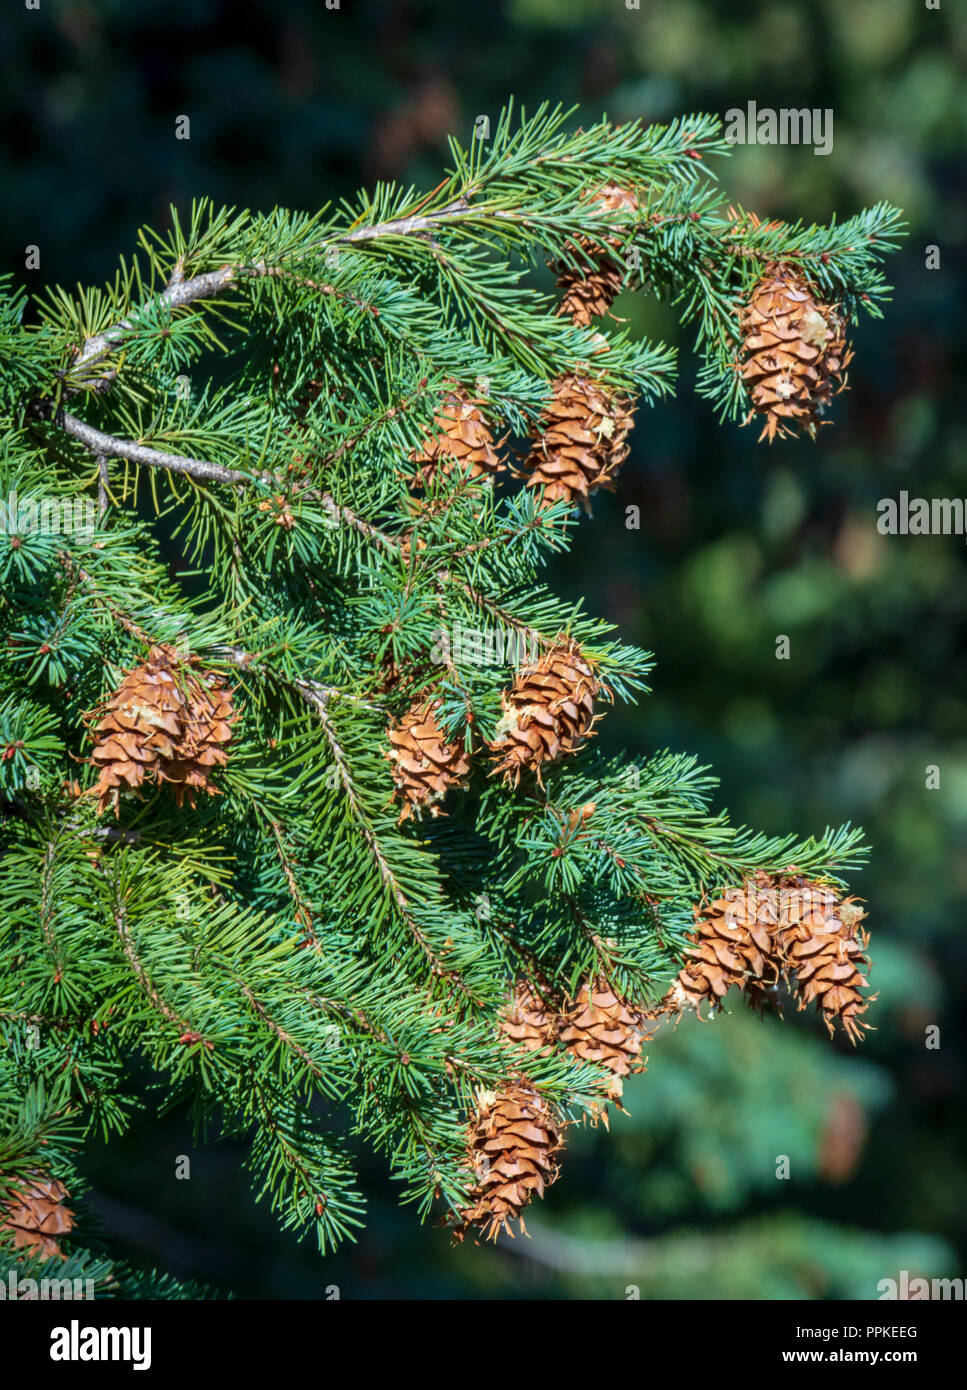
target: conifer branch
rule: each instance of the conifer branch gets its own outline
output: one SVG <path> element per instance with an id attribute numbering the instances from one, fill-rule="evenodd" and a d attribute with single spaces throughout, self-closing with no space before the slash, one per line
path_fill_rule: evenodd
<path id="1" fill-rule="evenodd" d="M 521 1104 L 539 1120 L 527 1171 L 552 1172 L 550 1102 L 569 1115 L 600 1101 L 613 1036 L 628 1066 L 638 1054 L 628 1004 L 677 971 L 705 891 L 796 869 L 825 886 L 862 854 L 851 826 L 806 841 L 737 829 L 713 805 L 715 780 L 686 755 L 655 754 L 640 765 L 597 760 L 591 738 L 608 702 L 645 693 L 651 656 L 612 639 L 612 626 L 546 591 L 540 573 L 550 553 L 568 550 L 578 503 L 617 481 L 633 416 L 672 389 L 676 353 L 611 326 L 604 317 L 641 251 L 641 283 L 696 327 L 700 390 L 733 418 L 753 408 L 777 427 L 791 398 L 801 426 L 815 428 L 847 364 L 846 327 L 862 307 L 876 314 L 888 291 L 880 267 L 900 224 L 885 204 L 828 227 L 770 224 L 730 211 L 704 164 L 728 150 L 715 118 L 569 131 L 565 113 L 544 108 L 518 123 L 504 112 L 489 143 L 453 144 L 453 168 L 425 195 L 384 184 L 351 211 L 238 213 L 203 202 L 161 234 L 147 229 L 110 286 L 27 297 L 0 284 L 0 413 L 7 436 L 0 471 L 27 506 L 27 524 L 0 533 L 0 1025 L 45 1018 L 57 1044 L 34 1055 L 0 1046 L 0 1121 L 16 1112 L 38 1073 L 53 1096 L 13 1155 L 26 1172 L 37 1162 L 38 1125 L 71 1102 L 90 1124 L 126 1125 L 123 1050 L 146 1035 L 157 1065 L 250 1143 L 250 1164 L 284 1225 L 315 1225 L 324 1250 L 352 1233 L 361 1203 L 338 1140 L 313 1128 L 306 1097 L 325 1096 L 349 1129 L 389 1155 L 393 1173 L 424 1216 L 438 1197 L 464 1212 L 469 1135 Z M 573 1033 L 539 1016 L 533 1027 L 554 1046 L 528 1053 L 526 1088 L 505 1026 L 520 981 L 551 990 Z M 603 975 L 615 997 L 611 1024 L 574 1051 L 575 1001 Z M 95 765 L 119 795 L 111 825 L 76 783 L 77 764 Z M 459 623 L 487 629 L 488 658 L 431 648 Z M 93 525 L 31 529 L 32 507 L 64 504 Z M 774 382 L 767 352 L 771 331 L 790 347 L 791 380 Z M 823 1006 L 857 1036 L 855 985 Z M 564 296 L 550 295 L 528 278 L 534 260 L 552 261 Z M 530 454 L 514 461 L 507 441 L 531 438 Z M 519 638 L 540 650 L 524 672 Z M 95 399 L 75 414 L 64 406 L 82 392 Z M 111 999 L 111 1029 L 90 1026 Z M 320 1056 L 324 1025 L 341 1045 Z"/>
<path id="2" fill-rule="evenodd" d="M 87 570 L 77 564 L 73 557 L 66 552 L 60 552 L 59 559 L 70 575 L 81 582 L 94 600 L 109 611 L 113 619 L 131 636 L 150 647 L 155 644 L 143 628 L 126 613 L 111 596 L 105 593 Z"/>
<path id="3" fill-rule="evenodd" d="M 99 458 L 121 458 L 137 464 L 187 475 L 200 481 L 213 481 L 227 484 L 252 486 L 267 483 L 280 487 L 286 486 L 285 480 L 267 473 L 259 475 L 231 469 L 208 461 L 175 454 L 109 435 L 88 425 L 77 417 L 61 409 L 56 409 L 46 404 L 36 407 L 37 411 Z M 338 503 L 327 493 L 303 487 L 300 492 L 308 499 L 318 502 L 329 517 L 338 524 L 346 524 L 368 539 L 391 551 L 399 550 L 399 542 L 359 516 L 349 507 Z"/>
<path id="4" fill-rule="evenodd" d="M 322 1070 L 311 1054 L 288 1033 L 269 1013 L 265 1006 L 258 1000 L 250 986 L 242 981 L 237 981 L 238 986 L 256 1015 L 274 1036 L 305 1065 L 310 1074 L 317 1078 L 322 1076 Z"/>
<path id="5" fill-rule="evenodd" d="M 432 965 L 435 974 L 462 993 L 468 993 L 465 983 L 457 972 L 444 965 L 414 917 L 410 904 L 395 875 L 359 796 L 349 763 L 328 712 L 328 699 L 320 696 L 309 682 L 296 682 L 297 687 L 314 710 L 325 737 L 357 829 L 375 863 L 380 877 L 396 908 L 400 918 L 413 938 Z"/>
<path id="6" fill-rule="evenodd" d="M 518 618 L 506 608 L 461 577 L 442 569 L 438 574 L 438 580 L 445 585 L 453 585 L 468 598 L 472 605 L 476 607 L 508 628 L 518 632 L 528 638 L 532 637 L 542 646 L 550 646 L 554 639 L 529 625 Z"/>
<path id="7" fill-rule="evenodd" d="M 237 286 L 245 278 L 284 278 L 326 294 L 339 295 L 340 291 L 330 284 L 301 277 L 287 267 L 260 261 L 249 264 L 224 265 L 216 270 L 185 278 L 182 262 L 177 262 L 168 284 L 160 294 L 139 309 L 136 315 L 120 320 L 109 329 L 86 339 L 71 363 L 71 373 L 98 360 L 113 350 L 126 334 L 136 331 L 136 321 L 157 305 L 172 311 L 202 300 L 212 299 Z M 393 219 L 372 226 L 350 229 L 311 249 L 311 254 L 316 255 L 328 245 L 350 244 L 387 237 L 421 235 L 445 221 L 459 217 L 470 210 L 465 198 L 461 197 L 446 207 L 426 216 Z M 350 297 L 351 302 L 378 316 L 376 307 Z"/>
<path id="8" fill-rule="evenodd" d="M 158 1013 L 168 1022 L 179 1029 L 181 1040 L 201 1041 L 206 1048 L 210 1049 L 214 1046 L 193 1029 L 164 998 L 152 982 L 149 974 L 138 953 L 131 935 L 124 902 L 117 898 L 113 898 L 112 913 L 115 929 L 124 954 L 144 994 Z"/>
<path id="9" fill-rule="evenodd" d="M 181 266 L 176 264 L 171 281 L 154 302 L 171 310 L 218 295 L 237 282 L 237 267 L 226 265 L 216 270 L 185 279 Z M 135 315 L 122 319 L 110 329 L 87 338 L 74 358 L 71 367 L 72 373 L 98 360 L 114 349 L 125 334 L 135 331 L 135 320 L 144 316 L 146 306 L 142 306 Z"/>
<path id="10" fill-rule="evenodd" d="M 288 856 L 281 828 L 275 820 L 261 809 L 256 802 L 252 804 L 261 819 L 267 823 L 272 836 L 280 866 L 290 895 L 295 906 L 295 921 L 306 931 L 306 945 L 318 946 L 318 937 L 314 925 L 313 912 L 302 893 Z"/>
<path id="11" fill-rule="evenodd" d="M 40 878 L 40 920 L 43 934 L 52 961 L 56 968 L 56 978 L 60 972 L 59 955 L 51 925 L 52 911 L 51 876 L 54 861 L 55 845 L 48 841 L 44 849 Z"/>

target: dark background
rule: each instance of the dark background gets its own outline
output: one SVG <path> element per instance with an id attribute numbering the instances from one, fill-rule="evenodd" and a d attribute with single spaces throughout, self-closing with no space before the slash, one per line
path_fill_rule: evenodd
<path id="1" fill-rule="evenodd" d="M 194 1146 L 186 1123 L 147 1112 L 123 1141 L 90 1151 L 86 1167 L 115 1252 L 247 1295 L 377 1297 L 559 1295 L 709 1297 L 867 1297 L 902 1268 L 931 1277 L 967 1269 L 963 1034 L 967 795 L 965 537 L 889 537 L 876 532 L 877 501 L 899 495 L 967 498 L 963 347 L 967 16 L 952 3 L 932 12 L 914 0 L 641 1 L 527 0 L 498 4 L 256 3 L 43 0 L 37 12 L 10 0 L 0 21 L 4 139 L 0 162 L 0 266 L 41 285 L 106 280 L 143 222 L 165 225 L 168 205 L 203 195 L 238 206 L 314 208 L 382 178 L 435 186 L 445 164 L 448 132 L 468 141 L 476 115 L 495 117 L 504 101 L 581 103 L 584 118 L 664 120 L 694 109 L 832 107 L 835 140 L 828 158 L 801 147 L 739 146 L 717 171 L 734 199 L 766 216 L 826 220 L 884 198 L 903 206 L 911 233 L 888 269 L 897 291 L 884 321 L 859 324 L 850 385 L 820 441 L 757 445 L 754 428 L 721 427 L 694 393 L 688 344 L 667 309 L 628 295 L 615 308 L 644 331 L 682 343 L 678 398 L 642 415 L 615 497 L 601 496 L 551 580 L 658 655 L 653 695 L 605 720 L 601 739 L 612 749 L 686 748 L 716 767 L 732 815 L 770 832 L 816 832 L 848 818 L 865 825 L 874 853 L 854 889 L 868 899 L 878 998 L 874 1032 L 859 1053 L 827 1041 L 814 1019 L 760 1023 L 741 1012 L 655 1040 L 648 1074 L 628 1086 L 629 1117 L 574 1137 L 564 1176 L 529 1224 L 533 1240 L 451 1251 L 445 1235 L 397 1208 L 381 1163 L 363 1161 L 373 1209 L 358 1246 L 323 1261 L 251 1204 L 239 1149 Z M 174 1180 L 176 1155 L 192 1155 L 191 1182 Z M 40 272 L 23 271 L 26 245 L 41 247 Z M 925 246 L 940 246 L 941 270 L 925 270 Z M 925 1027 L 940 1024 L 940 1050 L 925 1050 Z M 176 116 L 190 116 L 191 140 L 174 139 Z M 776 1154 L 790 1156 L 791 1179 L 776 1181 Z M 624 528 L 628 505 L 641 507 L 641 530 Z M 777 635 L 790 637 L 791 660 L 775 660 Z M 927 767 L 940 768 L 940 789 L 925 789 Z"/>

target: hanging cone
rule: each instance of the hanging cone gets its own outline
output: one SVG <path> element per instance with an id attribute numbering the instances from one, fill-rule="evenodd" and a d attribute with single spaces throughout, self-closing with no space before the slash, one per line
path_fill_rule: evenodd
<path id="1" fill-rule="evenodd" d="M 95 789 L 100 813 L 112 806 L 117 810 L 121 790 L 138 791 L 146 781 L 175 783 L 175 798 L 179 808 L 186 797 L 193 807 L 195 790 L 218 795 L 208 770 L 227 761 L 224 745 L 230 740 L 235 717 L 231 691 L 214 676 L 201 670 L 197 658 L 182 659 L 170 645 L 156 644 L 142 663 L 126 673 L 117 692 L 106 703 L 94 729 L 94 747 L 90 761 L 100 770 Z"/>
<path id="2" fill-rule="evenodd" d="M 763 1008 L 770 998 L 769 990 L 781 979 L 781 959 L 775 935 L 780 922 L 781 892 L 786 881 L 760 873 L 741 886 L 728 889 L 718 898 L 695 911 L 696 928 L 690 937 L 694 945 L 685 952 L 687 961 L 659 1007 L 659 1013 L 681 1013 L 689 1008 L 700 1016 L 703 1003 L 714 1010 L 734 984 L 746 990 L 752 1003 Z"/>
<path id="3" fill-rule="evenodd" d="M 575 324 L 586 328 L 593 319 L 603 316 L 610 308 L 623 285 L 624 269 L 613 254 L 621 245 L 621 237 L 611 236 L 598 241 L 581 236 L 569 247 L 578 263 L 573 266 L 563 261 L 552 262 L 551 269 L 556 273 L 558 287 L 564 290 L 557 312 L 571 317 Z M 604 217 L 611 213 L 639 209 L 640 203 L 635 193 L 608 183 L 591 195 L 596 210 Z"/>
<path id="4" fill-rule="evenodd" d="M 539 662 L 520 671 L 511 689 L 502 695 L 503 715 L 497 726 L 495 739 L 489 746 L 498 763 L 493 771 L 516 786 L 523 771 L 533 770 L 541 786 L 541 767 L 544 762 L 554 762 L 577 751 L 585 739 L 593 734 L 593 724 L 602 716 L 594 714 L 594 698 L 612 699 L 611 690 L 596 678 L 591 665 L 571 638 L 561 637 Z"/>
<path id="5" fill-rule="evenodd" d="M 440 475 L 449 475 L 457 464 L 465 471 L 469 466 L 471 478 L 495 474 L 505 466 L 496 451 L 492 430 L 477 401 L 469 396 L 458 383 L 452 382 L 435 420 L 436 434 L 423 440 L 420 448 L 411 452 L 410 460 L 420 466 L 411 481 L 412 486 L 427 486 Z"/>
<path id="6" fill-rule="evenodd" d="M 497 1091 L 478 1092 L 478 1110 L 468 1129 L 467 1161 L 475 1176 L 467 1207 L 460 1213 L 460 1223 L 453 1233 L 460 1242 L 470 1227 L 476 1227 L 486 1239 L 496 1240 L 502 1229 L 513 1237 L 512 1223 L 518 1221 L 524 1235 L 523 1209 L 534 1196 L 542 1197 L 546 1187 L 555 1181 L 559 1173 L 556 1155 L 561 1151 L 563 1124 L 554 1109 L 526 1078 L 515 1075 Z"/>
<path id="7" fill-rule="evenodd" d="M 519 1047 L 527 1051 L 547 1051 L 554 1047 L 557 1036 L 558 1015 L 553 993 L 545 984 L 535 987 L 522 978 L 516 982 L 512 997 L 499 1021 L 500 1031 Z"/>
<path id="8" fill-rule="evenodd" d="M 859 1018 L 874 996 L 863 997 L 862 992 L 868 986 L 866 975 L 871 965 L 866 952 L 869 936 L 860 926 L 866 914 L 853 897 L 840 901 L 832 888 L 801 879 L 795 889 L 787 894 L 787 902 L 779 935 L 779 943 L 788 976 L 797 996 L 800 1010 L 815 1000 L 832 1037 L 837 1020 L 855 1046 L 870 1026 Z"/>
<path id="9" fill-rule="evenodd" d="M 464 786 L 471 771 L 471 764 L 460 742 L 448 743 L 436 717 L 443 702 L 423 700 L 413 703 L 397 726 L 388 730 L 388 736 L 393 748 L 384 755 L 392 761 L 392 775 L 397 788 L 397 799 L 403 803 L 399 819 L 401 823 L 411 816 L 420 817 L 427 809 L 434 818 L 441 813 L 440 803 L 449 789 Z"/>
<path id="10" fill-rule="evenodd" d="M 604 978 L 599 978 L 581 985 L 576 998 L 570 1002 L 561 1020 L 559 1032 L 560 1040 L 575 1057 L 607 1069 L 614 1076 L 605 1088 L 609 1099 L 617 1101 L 622 1093 L 622 1078 L 645 1069 L 641 1054 L 643 1042 L 650 1036 L 654 1026 L 647 1022 L 643 1013 L 618 996 Z"/>
<path id="11" fill-rule="evenodd" d="M 99 811 L 103 812 L 110 805 L 117 807 L 119 788 L 139 789 L 145 780 L 159 779 L 165 762 L 175 757 L 175 744 L 183 733 L 186 699 L 177 682 L 171 649 L 162 645 L 152 648 L 146 660 L 125 675 L 118 690 L 107 702 L 104 713 L 95 727 L 95 745 L 91 760 L 99 770 L 99 778 L 95 789 L 99 797 Z"/>
<path id="12" fill-rule="evenodd" d="M 562 499 L 573 505 L 581 504 L 587 512 L 591 493 L 599 487 L 613 489 L 614 475 L 629 453 L 626 438 L 632 428 L 633 414 L 630 401 L 587 377 L 569 374 L 554 381 L 552 398 L 543 411 L 531 450 L 524 465 L 528 488 L 543 489 L 541 507 L 547 507 Z"/>
<path id="13" fill-rule="evenodd" d="M 833 397 L 846 387 L 845 369 L 853 357 L 846 340 L 846 323 L 839 305 L 824 304 L 798 270 L 791 265 L 773 264 L 758 283 L 739 317 L 744 360 L 739 373 L 749 392 L 752 407 L 745 423 L 758 414 L 764 421 L 760 440 L 803 433 L 813 438 Z"/>
<path id="14" fill-rule="evenodd" d="M 68 1234 L 75 1226 L 74 1213 L 63 1204 L 68 1194 L 62 1183 L 48 1176 L 36 1175 L 25 1182 L 9 1188 L 7 1197 L 0 1206 L 0 1229 L 14 1232 L 14 1249 L 24 1249 L 42 1259 L 65 1258 L 57 1237 Z"/>
<path id="15" fill-rule="evenodd" d="M 186 674 L 185 689 L 188 696 L 184 731 L 176 749 L 177 757 L 164 768 L 164 778 L 172 784 L 175 802 L 180 808 L 186 798 L 194 808 L 196 790 L 212 796 L 220 794 L 210 777 L 210 770 L 228 762 L 224 746 L 232 737 L 232 725 L 236 717 L 233 706 L 231 690 L 215 674 L 192 670 Z"/>

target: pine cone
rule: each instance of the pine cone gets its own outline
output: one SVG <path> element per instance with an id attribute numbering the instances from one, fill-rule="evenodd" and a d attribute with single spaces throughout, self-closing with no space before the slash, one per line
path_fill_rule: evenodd
<path id="1" fill-rule="evenodd" d="M 577 241 L 570 246 L 571 253 L 578 252 L 577 265 L 569 265 L 563 261 L 552 261 L 552 269 L 557 276 L 557 284 L 564 292 L 556 313 L 567 314 L 582 328 L 587 328 L 593 318 L 599 318 L 609 310 L 624 283 L 624 267 L 616 262 L 612 253 L 621 246 L 621 236 L 604 236 L 600 242 L 579 235 Z M 635 211 L 641 206 L 635 194 L 613 183 L 608 183 L 591 195 L 596 210 L 605 215 L 630 208 Z"/>
<path id="2" fill-rule="evenodd" d="M 389 730 L 388 736 L 393 748 L 384 755 L 392 761 L 392 773 L 402 807 L 399 819 L 401 823 L 411 816 L 419 817 L 427 808 L 434 817 L 441 813 L 440 803 L 449 789 L 464 786 L 471 771 L 471 764 L 460 742 L 448 743 L 436 717 L 442 702 L 423 699 L 416 702 L 405 712 L 398 726 Z"/>
<path id="3" fill-rule="evenodd" d="M 868 987 L 865 973 L 871 966 L 866 952 L 869 936 L 860 926 L 866 914 L 853 897 L 839 901 L 834 889 L 801 879 L 798 887 L 787 894 L 787 903 L 778 937 L 787 975 L 796 992 L 800 1010 L 815 1000 L 831 1037 L 838 1019 L 854 1046 L 870 1025 L 859 1019 L 874 996 L 863 997 L 861 991 Z"/>
<path id="4" fill-rule="evenodd" d="M 746 990 L 752 1003 L 762 1008 L 769 999 L 768 991 L 781 977 L 781 957 L 775 934 L 780 922 L 782 888 L 786 881 L 760 873 L 740 887 L 728 888 L 721 897 L 695 911 L 696 927 L 690 938 L 695 944 L 684 953 L 688 959 L 659 1007 L 659 1013 L 680 1013 L 690 1008 L 700 1015 L 703 1002 L 715 1008 L 734 984 Z"/>
<path id="5" fill-rule="evenodd" d="M 623 286 L 624 269 L 614 258 L 613 251 L 621 247 L 621 238 L 612 236 L 603 238 L 600 243 L 582 236 L 568 249 L 579 252 L 576 266 L 571 266 L 562 261 L 552 263 L 551 268 L 557 275 L 557 285 L 564 290 L 557 312 L 561 315 L 569 315 L 578 326 L 587 327 L 593 319 L 603 316 L 611 306 Z M 591 195 L 596 209 L 603 215 L 627 209 L 637 210 L 641 204 L 635 194 L 616 185 L 607 184 Z"/>
<path id="6" fill-rule="evenodd" d="M 48 1176 L 35 1175 L 23 1184 L 8 1188 L 8 1196 L 0 1207 L 0 1228 L 14 1232 L 14 1248 L 27 1250 L 41 1259 L 65 1258 L 57 1238 L 70 1232 L 75 1225 L 74 1212 L 62 1204 L 69 1195 L 61 1182 Z"/>
<path id="7" fill-rule="evenodd" d="M 553 993 L 543 982 L 535 988 L 528 981 L 521 979 L 516 982 L 512 998 L 499 1020 L 499 1027 L 502 1033 L 518 1046 L 527 1051 L 547 1051 L 554 1047 L 557 1036 L 558 1015 Z"/>
<path id="8" fill-rule="evenodd" d="M 539 662 L 520 671 L 510 691 L 502 695 L 503 715 L 497 726 L 496 739 L 488 746 L 498 761 L 494 773 L 517 785 L 524 770 L 534 770 L 541 786 L 541 767 L 545 761 L 554 762 L 577 751 L 585 739 L 593 734 L 593 725 L 600 716 L 594 715 L 594 701 L 598 696 L 611 700 L 613 694 L 606 685 L 598 681 L 590 664 L 572 638 L 561 637 Z"/>
<path id="9" fill-rule="evenodd" d="M 618 996 L 604 978 L 582 984 L 575 999 L 570 1002 L 561 1021 L 559 1035 L 561 1041 L 576 1058 L 608 1069 L 614 1077 L 605 1090 L 610 1100 L 618 1100 L 622 1092 L 622 1077 L 644 1070 L 641 1052 L 643 1043 L 651 1034 L 652 1025 L 647 1022 L 643 1013 Z"/>
<path id="10" fill-rule="evenodd" d="M 235 717 L 231 692 L 217 677 L 202 670 L 196 658 L 183 660 L 172 647 L 160 643 L 152 648 L 146 660 L 126 674 L 117 692 L 107 701 L 95 728 L 91 761 L 100 771 L 95 788 L 100 813 L 113 805 L 117 811 L 121 788 L 137 791 L 145 781 L 172 782 L 176 803 L 180 808 L 186 798 L 193 807 L 195 790 L 218 795 L 208 770 L 227 761 L 224 745 L 230 740 Z"/>
<path id="11" fill-rule="evenodd" d="M 757 415 L 765 417 L 760 440 L 795 434 L 797 430 L 813 438 L 832 397 L 846 387 L 845 370 L 853 355 L 846 341 L 846 323 L 839 305 L 826 305 L 793 265 L 773 264 L 758 283 L 740 317 L 744 361 L 739 374 L 749 389 L 752 407 L 745 423 Z"/>
<path id="12" fill-rule="evenodd" d="M 476 1176 L 467 1207 L 461 1213 L 461 1221 L 453 1235 L 461 1241 L 469 1227 L 477 1227 L 486 1238 L 496 1241 L 501 1229 L 512 1235 L 511 1223 L 519 1220 L 522 1233 L 526 1234 L 522 1211 L 534 1195 L 542 1198 L 545 1188 L 554 1182 L 560 1172 L 555 1158 L 562 1148 L 562 1121 L 548 1101 L 522 1076 L 514 1076 L 496 1092 L 479 1092 L 477 1112 L 468 1130 L 467 1161 Z"/>
<path id="13" fill-rule="evenodd" d="M 224 746 L 232 737 L 232 725 L 236 717 L 233 705 L 231 689 L 212 673 L 191 671 L 184 685 L 188 699 L 184 731 L 176 750 L 177 756 L 164 770 L 165 779 L 172 784 L 175 803 L 181 808 L 185 799 L 194 807 L 194 792 L 199 791 L 212 796 L 220 794 L 209 775 L 209 770 L 228 762 Z"/>
<path id="14" fill-rule="evenodd" d="M 436 434 L 423 440 L 420 448 L 411 452 L 410 460 L 420 466 L 411 481 L 412 486 L 427 486 L 440 475 L 448 476 L 458 463 L 465 471 L 469 465 L 471 478 L 495 474 L 505 466 L 496 451 L 492 430 L 477 401 L 471 398 L 458 383 L 452 382 L 435 420 Z"/>
<path id="15" fill-rule="evenodd" d="M 633 422 L 632 402 L 585 376 L 569 374 L 554 381 L 552 399 L 544 409 L 532 447 L 524 465 L 528 488 L 543 489 L 541 507 L 547 507 L 562 499 L 573 505 L 579 503 L 588 511 L 590 494 L 599 487 L 613 489 L 614 475 L 629 453 L 629 447 L 625 441 Z"/>

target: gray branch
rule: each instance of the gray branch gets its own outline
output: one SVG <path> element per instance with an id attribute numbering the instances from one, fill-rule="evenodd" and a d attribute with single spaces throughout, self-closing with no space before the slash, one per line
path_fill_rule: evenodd
<path id="1" fill-rule="evenodd" d="M 109 435 L 91 426 L 68 412 L 55 408 L 51 402 L 40 402 L 34 407 L 38 416 L 55 424 L 99 458 L 122 458 L 146 466 L 163 468 L 202 480 L 246 486 L 262 481 L 285 491 L 289 484 L 269 473 L 254 474 L 228 468 L 208 461 L 171 453 Z M 302 494 L 319 504 L 336 525 L 347 525 L 368 539 L 390 550 L 399 550 L 400 542 L 338 503 L 330 494 L 306 487 Z"/>
<path id="2" fill-rule="evenodd" d="M 358 228 L 333 239 L 337 242 L 359 242 L 392 235 L 420 235 L 428 232 L 435 228 L 441 220 L 456 221 L 468 214 L 480 212 L 469 205 L 465 197 L 461 196 L 436 212 L 391 220 L 383 223 Z"/>
<path id="3" fill-rule="evenodd" d="M 138 464 L 162 468 L 189 475 L 201 480 L 250 485 L 255 480 L 251 474 L 206 461 L 163 451 L 110 435 L 93 427 L 70 413 L 42 403 L 36 408 L 39 415 L 48 419 L 98 457 L 126 459 Z"/>
<path id="4" fill-rule="evenodd" d="M 237 269 L 232 266 L 225 266 L 218 270 L 199 275 L 189 279 L 177 278 L 178 270 L 176 266 L 172 281 L 158 297 L 157 303 L 176 308 L 198 299 L 211 298 L 236 281 Z M 125 333 L 133 331 L 134 325 L 130 319 L 123 319 L 105 332 L 88 338 L 71 366 L 71 371 L 105 355 Z"/>
<path id="5" fill-rule="evenodd" d="M 268 276 L 277 273 L 263 261 L 248 265 L 225 265 L 219 269 L 185 279 L 181 262 L 176 263 L 169 283 L 157 298 L 156 303 L 174 309 L 196 301 L 215 297 L 244 278 Z M 367 227 L 360 227 L 332 239 L 331 244 L 351 243 L 391 236 L 421 235 L 427 233 L 442 221 L 457 220 L 474 211 L 463 196 L 436 212 L 393 220 Z M 88 337 L 70 368 L 72 373 L 106 355 L 126 334 L 135 330 L 135 324 L 131 318 L 124 318 L 103 333 Z"/>

